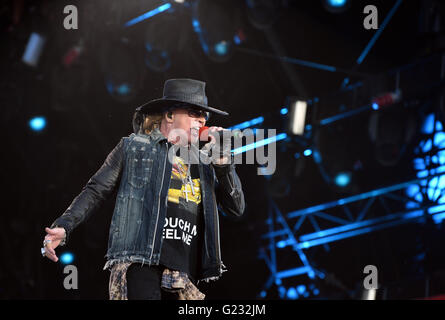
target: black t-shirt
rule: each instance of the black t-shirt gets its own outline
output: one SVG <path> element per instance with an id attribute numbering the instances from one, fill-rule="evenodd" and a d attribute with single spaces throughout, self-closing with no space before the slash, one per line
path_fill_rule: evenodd
<path id="1" fill-rule="evenodd" d="M 192 280 L 196 280 L 200 267 L 201 257 L 201 250 L 203 234 L 203 223 L 201 197 L 201 191 L 198 167 L 195 163 L 190 166 L 190 180 L 186 179 L 187 175 L 188 165 L 184 163 L 182 158 L 175 156 L 173 164 L 170 186 L 168 193 L 168 204 L 166 218 L 164 222 L 163 237 L 163 243 L 161 252 L 160 263 L 170 269 L 186 272 Z M 190 182 L 188 185 L 186 182 L 191 180 L 193 184 L 193 191 Z"/>

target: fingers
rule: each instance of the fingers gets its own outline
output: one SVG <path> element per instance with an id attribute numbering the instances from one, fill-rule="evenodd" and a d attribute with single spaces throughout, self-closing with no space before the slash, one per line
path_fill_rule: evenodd
<path id="1" fill-rule="evenodd" d="M 224 130 L 222 129 L 224 128 L 220 127 L 213 126 L 208 129 L 210 132 L 214 132 Z"/>
<path id="2" fill-rule="evenodd" d="M 213 135 L 209 135 L 209 140 L 210 144 L 215 144 L 216 143 L 216 139 Z"/>
<path id="3" fill-rule="evenodd" d="M 46 226 L 45 230 L 49 235 L 53 235 L 58 236 L 63 235 L 65 231 L 64 230 L 63 228 L 57 228 L 51 229 L 47 227 Z"/>
<path id="4" fill-rule="evenodd" d="M 54 250 L 50 249 L 53 251 L 51 253 L 48 247 L 47 248 L 45 254 L 46 257 L 55 262 L 59 261 L 58 260 L 58 258 L 55 253 Z"/>
<path id="5" fill-rule="evenodd" d="M 46 226 L 45 231 L 49 234 L 57 234 L 57 231 L 49 228 L 47 227 Z"/>
<path id="6" fill-rule="evenodd" d="M 52 246 L 57 247 L 59 243 L 52 243 L 53 241 L 57 241 L 62 239 L 63 237 L 63 232 L 46 227 L 45 230 L 47 234 L 44 239 L 46 241 L 50 240 L 49 241 L 49 242 L 44 243 L 45 252 L 45 256 L 49 259 L 57 263 L 58 259 L 58 258 L 55 251 L 52 247 Z"/>
<path id="7" fill-rule="evenodd" d="M 61 240 L 64 238 L 60 236 L 46 235 L 44 239 L 45 240 L 56 241 Z"/>
<path id="8" fill-rule="evenodd" d="M 51 228 L 46 227 L 45 230 L 47 233 L 46 237 L 45 235 L 45 240 L 53 240 L 51 241 L 58 240 L 62 240 L 65 234 L 64 229 L 60 228 L 57 228 L 60 230 L 49 229 Z"/>
<path id="9" fill-rule="evenodd" d="M 55 262 L 59 261 L 58 260 L 58 258 L 56 254 L 54 249 L 52 248 L 51 247 L 49 243 L 44 246 L 45 253 L 44 255 L 49 259 Z"/>
<path id="10" fill-rule="evenodd" d="M 221 127 L 211 126 L 213 127 L 209 127 L 208 131 L 210 132 L 208 133 L 212 133 L 217 132 L 225 129 Z M 209 135 L 210 144 L 211 142 L 213 144 L 217 142 L 216 137 L 213 135 L 209 134 L 208 137 Z"/>

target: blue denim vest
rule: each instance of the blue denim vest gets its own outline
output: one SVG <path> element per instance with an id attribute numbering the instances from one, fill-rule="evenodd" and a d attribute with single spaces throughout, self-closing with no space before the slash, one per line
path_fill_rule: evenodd
<path id="1" fill-rule="evenodd" d="M 162 237 L 167 208 L 167 196 L 170 184 L 172 165 L 168 158 L 168 145 L 167 140 L 158 129 L 154 129 L 150 135 L 142 134 L 133 134 L 123 139 L 123 170 L 109 233 L 108 250 L 105 256 L 107 260 L 104 269 L 110 269 L 115 262 L 128 261 L 151 265 L 159 265 L 160 256 L 163 239 Z M 220 247 L 218 210 L 215 193 L 215 177 L 214 168 L 201 162 L 197 165 L 199 169 L 205 230 L 202 254 L 202 271 L 198 280 L 213 280 L 220 277 L 225 268 L 221 260 Z"/>

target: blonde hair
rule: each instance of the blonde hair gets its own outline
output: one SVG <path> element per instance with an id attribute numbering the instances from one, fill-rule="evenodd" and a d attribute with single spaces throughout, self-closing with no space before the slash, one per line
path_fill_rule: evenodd
<path id="1" fill-rule="evenodd" d="M 142 132 L 146 134 L 150 134 L 152 130 L 157 128 L 160 129 L 162 120 L 164 115 L 163 113 L 157 113 L 153 114 L 146 114 L 142 125 Z"/>

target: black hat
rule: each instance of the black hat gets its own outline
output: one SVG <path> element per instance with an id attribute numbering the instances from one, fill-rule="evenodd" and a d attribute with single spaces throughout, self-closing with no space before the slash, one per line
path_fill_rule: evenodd
<path id="1" fill-rule="evenodd" d="M 149 113 L 162 112 L 168 110 L 176 104 L 182 104 L 218 114 L 223 115 L 229 115 L 227 112 L 211 107 L 207 105 L 208 101 L 205 92 L 205 82 L 191 79 L 169 79 L 164 82 L 163 97 L 158 99 L 152 100 L 136 108 L 136 111 L 143 113 Z"/>

